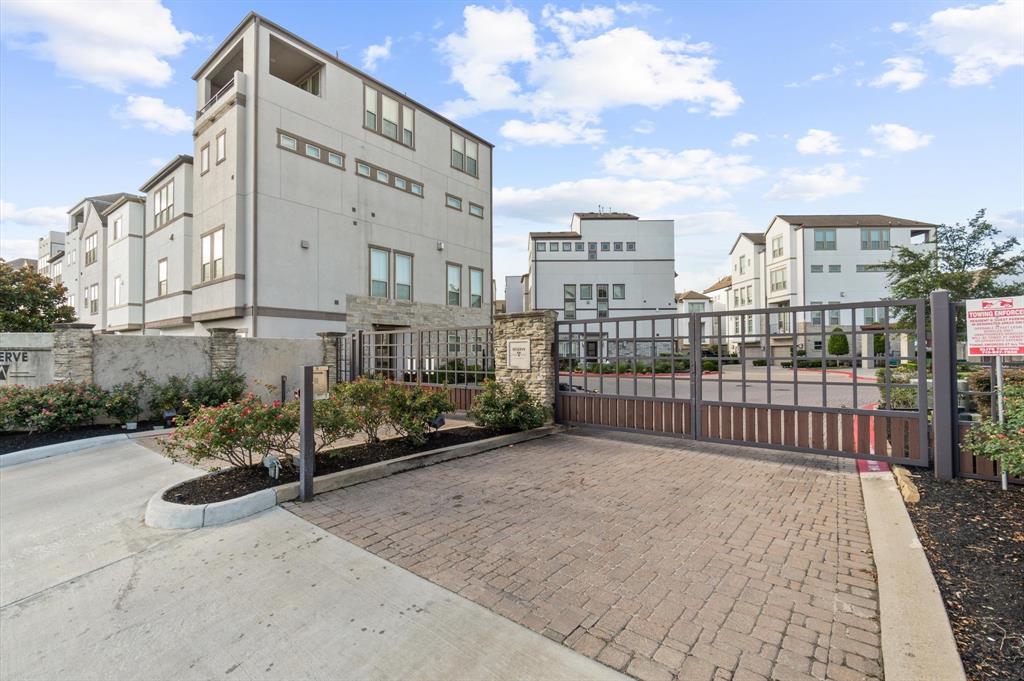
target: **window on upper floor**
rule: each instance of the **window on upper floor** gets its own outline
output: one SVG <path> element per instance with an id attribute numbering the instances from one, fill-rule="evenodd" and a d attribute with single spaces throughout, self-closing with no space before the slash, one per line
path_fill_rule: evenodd
<path id="1" fill-rule="evenodd" d="M 201 237 L 201 282 L 216 280 L 224 275 L 224 228 L 221 227 Z"/>
<path id="2" fill-rule="evenodd" d="M 395 252 L 394 256 L 395 266 L 395 287 L 394 294 L 396 299 L 409 301 L 413 300 L 413 255 L 403 253 Z"/>
<path id="3" fill-rule="evenodd" d="M 861 242 L 861 250 L 886 250 L 890 248 L 890 230 L 887 228 L 863 228 L 860 230 Z"/>
<path id="4" fill-rule="evenodd" d="M 616 300 L 625 300 L 625 291 L 626 289 L 625 284 L 612 284 L 612 298 Z"/>
<path id="5" fill-rule="evenodd" d="M 311 158 L 319 160 L 321 157 L 321 149 L 317 146 L 312 144 L 306 143 L 304 146 L 305 150 L 305 154 Z"/>
<path id="6" fill-rule="evenodd" d="M 283 133 L 279 133 L 279 145 L 283 148 L 293 151 L 296 151 L 298 147 L 298 143 L 296 138 L 282 132 Z"/>
<path id="7" fill-rule="evenodd" d="M 381 131 L 384 135 L 397 141 L 399 139 L 400 111 L 400 106 L 398 101 L 387 95 L 381 94 Z"/>
<path id="8" fill-rule="evenodd" d="M 446 206 L 449 208 L 460 211 L 462 210 L 462 198 L 453 195 L 446 194 Z"/>
<path id="9" fill-rule="evenodd" d="M 741 255 L 739 259 L 739 274 L 746 274 L 746 257 Z"/>
<path id="10" fill-rule="evenodd" d="M 453 263 L 448 263 L 446 269 L 447 304 L 451 306 L 461 306 L 461 277 L 462 269 L 461 265 Z"/>
<path id="11" fill-rule="evenodd" d="M 122 277 L 118 275 L 113 278 L 112 306 L 116 307 L 120 305 L 122 300 Z"/>
<path id="12" fill-rule="evenodd" d="M 215 137 L 216 153 L 216 163 L 219 164 L 226 160 L 226 131 L 222 131 Z"/>
<path id="13" fill-rule="evenodd" d="M 93 284 L 86 289 L 89 291 L 89 310 L 90 314 L 97 314 L 99 307 L 99 293 L 98 284 Z"/>
<path id="14" fill-rule="evenodd" d="M 814 231 L 814 250 L 836 250 L 836 230 L 833 228 L 816 228 Z"/>
<path id="15" fill-rule="evenodd" d="M 613 245 L 613 250 L 617 252 L 619 252 L 623 251 L 623 243 L 621 242 L 614 242 Z"/>
<path id="16" fill-rule="evenodd" d="M 483 270 L 469 267 L 470 289 L 470 293 L 469 306 L 473 308 L 482 308 L 483 284 Z"/>
<path id="17" fill-rule="evenodd" d="M 704 302 L 691 302 L 687 304 L 687 312 L 692 313 L 704 312 Z"/>
<path id="18" fill-rule="evenodd" d="M 387 250 L 370 247 L 370 293 L 371 297 L 388 298 L 388 294 L 390 285 L 390 265 L 389 267 L 390 254 Z"/>
<path id="19" fill-rule="evenodd" d="M 451 166 L 456 169 L 478 178 L 478 157 L 479 147 L 477 142 L 453 130 L 451 132 Z"/>
<path id="20" fill-rule="evenodd" d="M 829 264 L 828 269 L 829 273 L 841 273 L 843 267 L 839 264 Z"/>
<path id="21" fill-rule="evenodd" d="M 575 243 L 575 251 L 579 252 L 583 252 L 585 250 L 585 246 L 584 242 L 580 241 Z"/>
<path id="22" fill-rule="evenodd" d="M 771 243 L 772 249 L 772 257 L 775 258 L 781 257 L 783 254 L 783 237 L 784 236 L 780 235 L 773 238 Z"/>
<path id="23" fill-rule="evenodd" d="M 415 141 L 415 112 L 414 108 L 390 95 L 386 94 L 368 84 L 364 84 L 364 108 L 363 127 L 413 149 Z"/>
<path id="24" fill-rule="evenodd" d="M 209 171 L 210 163 L 210 146 L 208 143 L 202 147 L 200 153 L 200 174 L 202 175 Z"/>
<path id="25" fill-rule="evenodd" d="M 97 253 L 98 235 L 95 233 L 87 237 L 85 241 L 85 265 L 88 266 L 96 262 L 97 258 Z"/>
<path id="26" fill-rule="evenodd" d="M 576 284 L 563 284 L 563 318 L 567 320 L 572 320 L 576 319 Z"/>
<path id="27" fill-rule="evenodd" d="M 317 96 L 321 94 L 321 81 L 324 64 L 311 56 L 306 52 L 271 34 L 270 39 L 270 74 L 312 95 Z"/>
<path id="28" fill-rule="evenodd" d="M 475 217 L 483 219 L 484 215 L 484 210 L 483 206 L 470 202 L 469 205 L 469 214 Z"/>
<path id="29" fill-rule="evenodd" d="M 600 249 L 602 252 L 606 252 L 610 251 L 610 242 L 601 242 L 600 245 Z"/>
<path id="30" fill-rule="evenodd" d="M 828 312 L 828 318 L 830 326 L 835 326 L 841 324 L 841 310 L 835 309 L 829 309 Z M 830 304 L 835 305 L 839 305 L 838 301 L 830 301 L 829 305 Z"/>
<path id="31" fill-rule="evenodd" d="M 597 318 L 607 318 L 609 314 L 608 289 L 608 284 L 596 284 L 597 306 Z"/>
<path id="32" fill-rule="evenodd" d="M 157 296 L 163 296 L 168 294 L 168 262 L 167 258 L 161 258 L 157 264 Z"/>
<path id="33" fill-rule="evenodd" d="M 634 242 L 626 242 L 626 251 L 629 252 L 635 252 L 636 250 L 636 243 Z"/>
<path id="34" fill-rule="evenodd" d="M 174 200 L 174 182 L 172 180 L 155 192 L 154 199 L 154 227 L 160 227 L 169 221 L 173 212 Z"/>
<path id="35" fill-rule="evenodd" d="M 580 284 L 579 295 L 580 300 L 585 300 L 589 301 L 593 299 L 593 284 Z"/>
<path id="36" fill-rule="evenodd" d="M 823 273 L 824 270 L 822 265 L 818 264 L 820 265 L 811 265 L 810 268 L 810 272 L 813 273 Z"/>
<path id="37" fill-rule="evenodd" d="M 561 250 L 564 252 L 571 252 L 572 250 L 572 243 L 570 242 L 563 242 L 561 245 Z"/>
<path id="38" fill-rule="evenodd" d="M 546 242 L 535 242 L 535 250 L 538 252 L 546 252 L 547 248 Z"/>
<path id="39" fill-rule="evenodd" d="M 120 216 L 114 220 L 113 227 L 113 236 L 112 240 L 116 241 L 123 237 L 125 233 L 124 234 L 123 220 Z"/>
<path id="40" fill-rule="evenodd" d="M 866 272 L 886 272 L 888 267 L 883 263 L 876 263 L 874 264 L 860 264 L 856 265 L 856 271 L 861 273 Z"/>

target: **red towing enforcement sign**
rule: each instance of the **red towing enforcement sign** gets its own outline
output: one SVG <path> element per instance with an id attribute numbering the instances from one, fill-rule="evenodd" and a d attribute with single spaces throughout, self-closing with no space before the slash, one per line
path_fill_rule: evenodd
<path id="1" fill-rule="evenodd" d="M 1004 296 L 1006 297 L 967 300 L 966 304 L 967 326 L 967 355 L 972 356 L 1007 356 L 1024 355 L 1024 296 Z"/>

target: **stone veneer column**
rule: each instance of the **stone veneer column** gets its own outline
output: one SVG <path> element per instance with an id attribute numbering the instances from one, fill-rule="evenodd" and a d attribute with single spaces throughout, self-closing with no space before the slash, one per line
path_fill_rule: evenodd
<path id="1" fill-rule="evenodd" d="M 494 315 L 493 335 L 495 358 L 495 378 L 499 382 L 523 381 L 529 393 L 540 400 L 544 404 L 553 410 L 555 399 L 555 371 L 553 353 L 553 345 L 555 341 L 555 323 L 557 319 L 557 312 L 550 310 L 524 313 Z M 530 370 L 512 369 L 507 366 L 508 341 L 515 339 L 528 339 L 530 343 Z"/>
<path id="2" fill-rule="evenodd" d="M 53 378 L 55 382 L 93 382 L 93 324 L 81 323 L 59 323 L 55 325 L 53 352 Z"/>
<path id="3" fill-rule="evenodd" d="M 210 333 L 210 344 L 211 376 L 223 370 L 236 370 L 238 339 L 236 328 L 211 328 Z"/>
<path id="4" fill-rule="evenodd" d="M 339 380 L 338 351 L 337 353 L 338 344 L 342 342 L 346 334 L 341 332 L 318 332 L 317 335 L 321 338 L 323 354 L 323 364 L 329 367 L 329 381 L 336 384 Z"/>

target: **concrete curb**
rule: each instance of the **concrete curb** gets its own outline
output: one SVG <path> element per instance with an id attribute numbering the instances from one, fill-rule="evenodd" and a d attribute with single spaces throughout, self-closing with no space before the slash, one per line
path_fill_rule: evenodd
<path id="1" fill-rule="evenodd" d="M 0 456 L 0 468 L 7 467 L 69 453 L 87 450 L 103 444 L 160 435 L 173 432 L 174 428 L 163 428 L 143 431 L 129 431 L 107 435 L 86 438 L 8 453 Z"/>
<path id="2" fill-rule="evenodd" d="M 186 505 L 163 500 L 166 491 L 183 483 L 178 482 L 163 488 L 151 497 L 146 507 L 145 524 L 151 527 L 165 529 L 180 529 L 195 528 L 231 522 L 268 509 L 276 505 L 298 498 L 299 482 L 288 483 L 225 501 L 199 505 Z M 481 453 L 495 449 L 545 437 L 565 430 L 563 426 L 551 425 L 531 430 L 433 450 L 329 474 L 314 478 L 314 493 L 318 494 L 378 479 L 399 473 Z"/>
<path id="3" fill-rule="evenodd" d="M 861 472 L 860 478 L 871 543 L 878 579 L 882 653 L 885 681 L 965 681 L 966 677 L 943 602 L 926 556 L 915 531 L 892 473 L 885 472 Z"/>

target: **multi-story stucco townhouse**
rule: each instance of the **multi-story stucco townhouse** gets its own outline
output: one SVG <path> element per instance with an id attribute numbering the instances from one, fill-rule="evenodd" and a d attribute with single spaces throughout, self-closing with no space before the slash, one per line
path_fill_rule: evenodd
<path id="1" fill-rule="evenodd" d="M 61 259 L 65 249 L 64 243 L 65 239 L 65 232 L 51 230 L 38 239 L 37 271 L 47 276 L 56 283 L 63 283 L 63 266 Z"/>
<path id="2" fill-rule="evenodd" d="M 106 305 L 106 317 L 103 330 L 126 333 L 141 333 L 143 329 L 143 306 L 144 230 L 145 222 L 144 197 L 128 194 L 123 194 L 101 213 L 107 224 L 105 275 L 100 285 Z"/>
<path id="3" fill-rule="evenodd" d="M 193 75 L 197 85 L 192 206 L 191 318 L 198 333 L 209 327 L 233 327 L 251 336 L 307 337 L 321 331 L 409 326 L 483 324 L 491 319 L 491 145 L 473 133 L 253 12 L 249 14 Z"/>
<path id="4" fill-rule="evenodd" d="M 731 269 L 731 277 L 729 309 L 740 312 L 764 307 L 764 262 L 765 238 L 763 234 L 754 232 L 744 232 L 737 237 L 730 251 Z M 760 345 L 760 334 L 763 334 L 763 320 L 757 315 L 736 316 L 728 319 L 723 333 L 730 336 L 730 346 L 734 351 L 741 346 L 746 346 L 748 354 L 754 353 Z"/>

